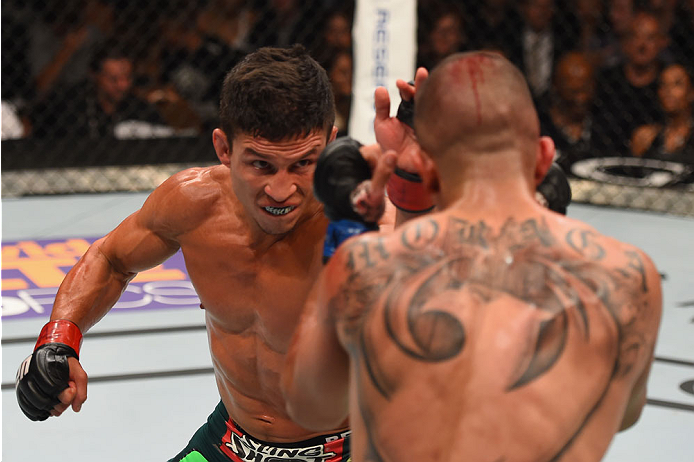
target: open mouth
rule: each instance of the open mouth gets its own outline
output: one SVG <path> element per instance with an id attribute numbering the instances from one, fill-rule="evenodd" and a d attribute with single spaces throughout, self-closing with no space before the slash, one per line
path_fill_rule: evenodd
<path id="1" fill-rule="evenodd" d="M 286 207 L 263 207 L 264 210 L 270 214 L 274 216 L 280 216 L 288 214 L 296 208 L 296 206 L 288 206 Z"/>

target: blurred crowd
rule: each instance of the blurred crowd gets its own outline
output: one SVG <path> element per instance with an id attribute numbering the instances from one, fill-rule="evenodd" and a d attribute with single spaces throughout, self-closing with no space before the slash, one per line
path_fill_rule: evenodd
<path id="1" fill-rule="evenodd" d="M 339 133 L 347 134 L 352 90 L 352 23 L 354 2 L 334 0 L 155 0 L 147 2 L 132 0 L 3 0 L 2 22 L 2 138 L 112 137 L 121 138 L 196 136 L 216 127 L 218 95 L 225 73 L 248 52 L 263 46 L 302 43 L 328 71 L 335 93 Z M 417 65 L 430 68 L 453 52 L 482 49 L 504 54 L 524 72 L 536 102 L 543 133 L 555 139 L 562 165 L 568 168 L 574 161 L 591 157 L 638 156 L 694 164 L 694 0 L 418 0 Z"/>

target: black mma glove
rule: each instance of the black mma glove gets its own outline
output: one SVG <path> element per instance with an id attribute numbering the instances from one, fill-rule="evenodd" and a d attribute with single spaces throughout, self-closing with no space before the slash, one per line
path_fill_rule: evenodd
<path id="1" fill-rule="evenodd" d="M 323 151 L 318 158 L 314 175 L 314 196 L 323 203 L 326 216 L 331 220 L 326 235 L 324 247 L 324 262 L 330 258 L 341 243 L 350 237 L 369 231 L 378 229 L 377 224 L 365 221 L 361 215 L 354 210 L 352 198 L 358 187 L 365 181 L 371 179 L 372 174 L 371 169 L 359 150 L 362 144 L 350 137 L 341 137 L 329 144 Z"/>
<path id="2" fill-rule="evenodd" d="M 430 211 L 434 206 L 433 202 L 425 189 L 421 178 L 418 174 L 409 172 L 396 168 L 388 183 L 387 188 L 388 196 L 391 201 L 397 208 L 406 212 L 415 213 L 420 213 Z M 397 112 L 396 118 L 413 129 L 414 109 L 414 98 L 408 101 L 401 99 Z M 409 82 L 410 85 L 414 85 L 414 82 Z"/>
<path id="3" fill-rule="evenodd" d="M 414 128 L 414 98 L 410 99 L 412 100 L 406 101 L 401 99 L 397 112 L 396 117 L 398 120 L 412 128 Z M 409 84 L 414 86 L 414 82 L 410 81 Z"/>
<path id="4" fill-rule="evenodd" d="M 68 358 L 73 357 L 79 359 L 79 351 L 82 339 L 82 335 L 76 324 L 66 320 L 56 320 L 48 323 L 44 326 L 37 341 L 33 354 L 25 359 L 20 366 L 16 378 L 16 393 L 18 402 L 21 409 L 28 418 L 34 421 L 42 421 L 48 418 L 53 407 L 59 403 L 58 395 L 68 387 L 69 377 L 69 371 Z"/>
<path id="5" fill-rule="evenodd" d="M 569 182 L 567 177 L 561 168 L 557 163 L 553 163 L 547 173 L 543 180 L 536 189 L 536 195 L 539 202 L 551 210 L 566 215 L 568 204 L 571 202 L 572 194 Z"/>

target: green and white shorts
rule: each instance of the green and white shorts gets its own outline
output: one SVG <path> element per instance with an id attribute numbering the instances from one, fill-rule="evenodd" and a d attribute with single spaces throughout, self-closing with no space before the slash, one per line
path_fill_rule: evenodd
<path id="1" fill-rule="evenodd" d="M 282 462 L 288 460 L 294 462 L 351 462 L 350 441 L 351 431 L 328 435 L 324 435 L 295 443 L 277 443 L 262 441 L 251 436 L 230 419 L 224 405 L 220 402 L 203 426 L 199 429 L 191 439 L 187 447 L 168 462 Z"/>

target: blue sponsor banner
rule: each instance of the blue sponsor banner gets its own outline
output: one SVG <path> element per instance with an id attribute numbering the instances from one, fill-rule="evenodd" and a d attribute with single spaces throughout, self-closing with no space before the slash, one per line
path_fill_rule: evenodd
<path id="1" fill-rule="evenodd" d="M 57 290 L 67 273 L 97 238 L 71 238 L 56 240 L 27 240 L 2 243 L 2 321 L 35 317 L 49 317 Z M 200 302 L 188 277 L 182 253 L 179 251 L 164 263 L 150 270 L 139 273 L 129 285 L 114 307 L 115 311 L 130 310 L 183 308 L 198 306 Z"/>

